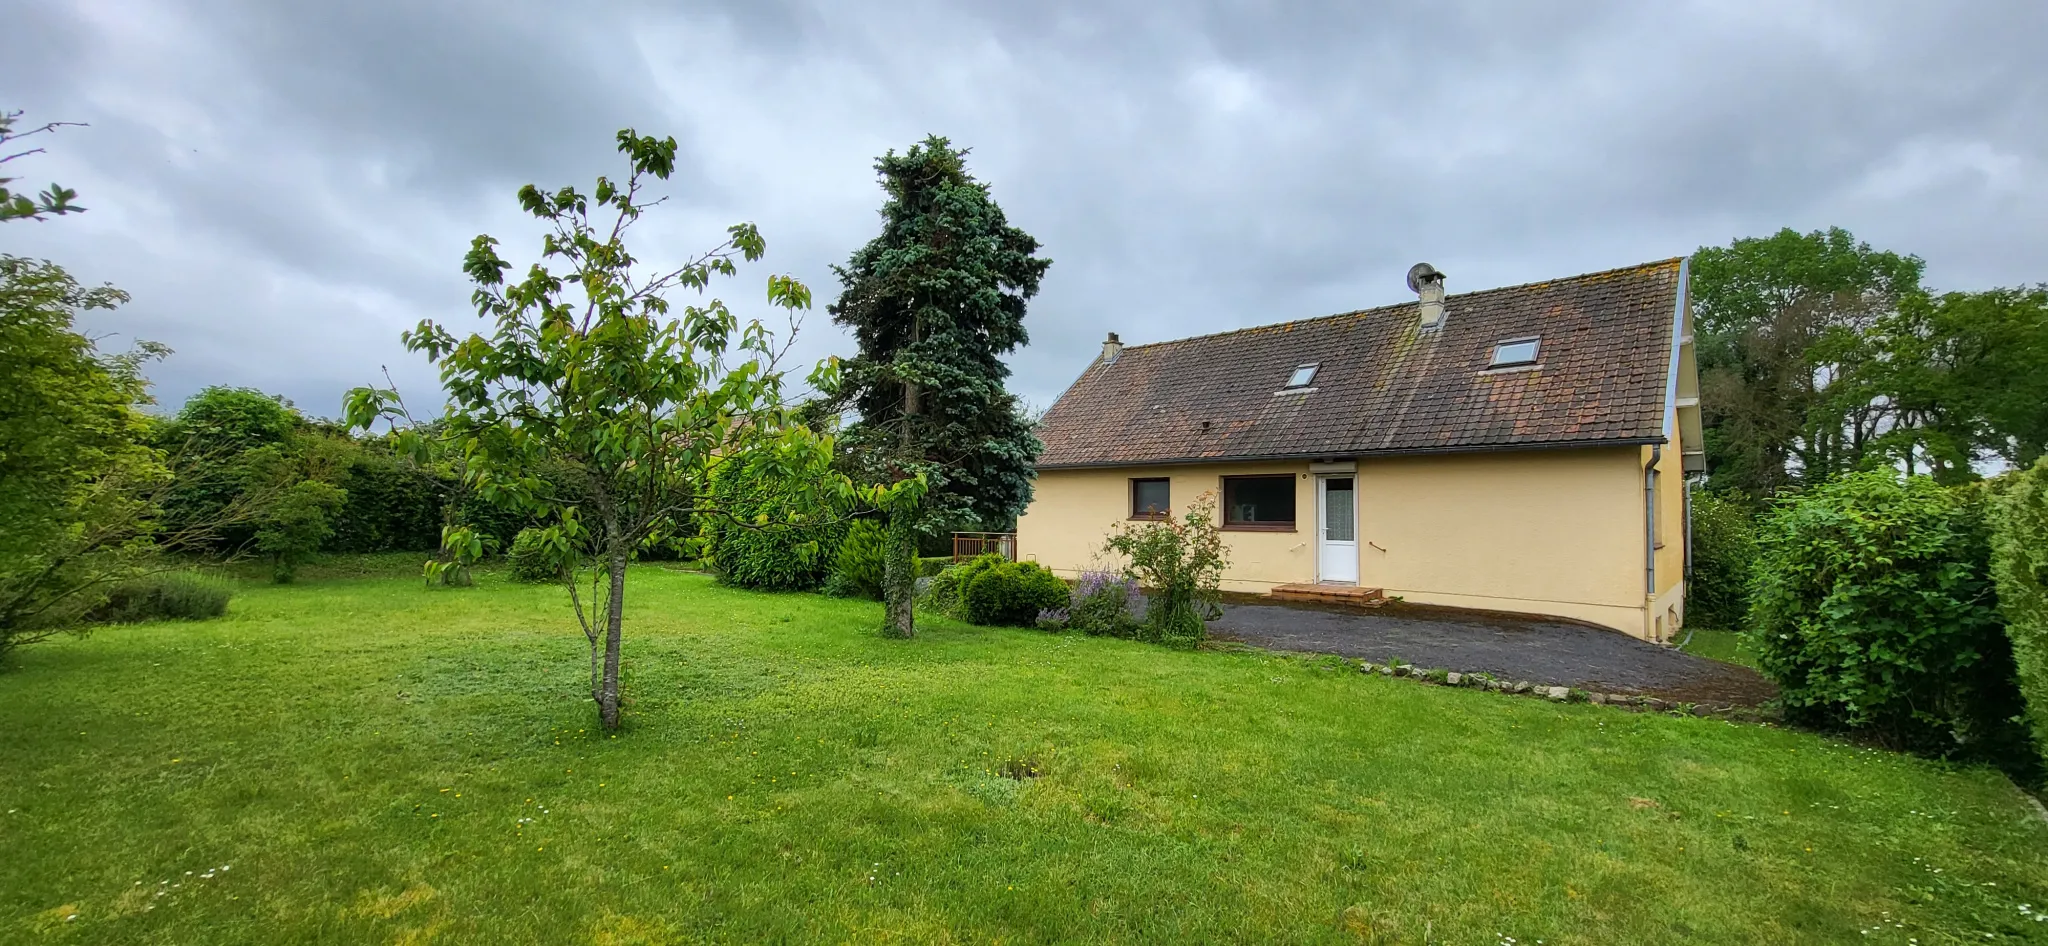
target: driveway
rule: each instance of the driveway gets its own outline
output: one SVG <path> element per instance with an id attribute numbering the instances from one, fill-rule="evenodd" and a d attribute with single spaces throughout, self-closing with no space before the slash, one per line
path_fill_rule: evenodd
<path id="1" fill-rule="evenodd" d="M 1221 617 L 1209 625 L 1210 636 L 1268 649 L 1343 655 L 1383 663 L 1396 660 L 1428 669 L 1486 673 L 1510 680 L 1656 697 L 1681 702 L 1757 705 L 1775 695 L 1775 687 L 1752 670 L 1635 639 L 1621 632 L 1559 621 L 1395 604 L 1369 611 L 1290 605 L 1225 603 Z"/>

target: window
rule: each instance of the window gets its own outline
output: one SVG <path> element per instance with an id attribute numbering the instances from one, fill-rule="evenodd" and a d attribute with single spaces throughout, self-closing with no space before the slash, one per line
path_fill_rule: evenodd
<path id="1" fill-rule="evenodd" d="M 1312 383 L 1319 368 L 1319 363 L 1302 364 L 1295 368 L 1283 388 L 1293 389 L 1306 387 Z"/>
<path id="2" fill-rule="evenodd" d="M 1540 338 L 1528 338 L 1500 342 L 1495 347 L 1488 367 L 1493 368 L 1535 364 L 1540 346 Z"/>
<path id="3" fill-rule="evenodd" d="M 1130 480 L 1131 519 L 1166 520 L 1170 513 L 1170 480 L 1166 478 L 1134 478 Z"/>
<path id="4" fill-rule="evenodd" d="M 1294 475 L 1225 477 L 1223 481 L 1224 528 L 1239 530 L 1294 531 L 1296 512 L 1296 488 Z"/>

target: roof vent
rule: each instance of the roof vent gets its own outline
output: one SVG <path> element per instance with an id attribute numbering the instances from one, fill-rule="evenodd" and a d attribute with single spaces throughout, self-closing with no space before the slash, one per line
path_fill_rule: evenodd
<path id="1" fill-rule="evenodd" d="M 1427 263 L 1417 263 L 1408 270 L 1406 280 L 1408 287 L 1420 297 L 1419 314 L 1420 318 L 1419 325 L 1422 330 L 1432 330 L 1442 326 L 1446 313 L 1444 300 L 1445 296 L 1443 284 L 1446 276 Z"/>
<path id="2" fill-rule="evenodd" d="M 1103 364 L 1112 364 L 1117 360 L 1123 347 L 1117 333 L 1109 332 L 1102 346 L 1101 360 Z"/>

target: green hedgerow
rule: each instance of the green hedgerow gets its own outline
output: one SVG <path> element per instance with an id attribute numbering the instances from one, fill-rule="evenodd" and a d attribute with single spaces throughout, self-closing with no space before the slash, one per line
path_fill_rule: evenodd
<path id="1" fill-rule="evenodd" d="M 1747 638 L 1761 670 L 1778 684 L 1788 719 L 1870 733 L 1898 746 L 1937 755 L 1958 755 L 2009 762 L 2025 744 L 2011 721 L 2019 709 L 2012 654 L 1995 601 L 1989 571 L 1989 538 L 1981 486 L 1944 488 L 1925 476 L 1900 479 L 1893 471 L 1879 470 L 1843 476 L 1781 501 L 1760 525 Z"/>
<path id="2" fill-rule="evenodd" d="M 1999 605 L 2006 620 L 2020 687 L 2026 704 L 2026 713 L 2038 753 L 2048 757 L 2048 457 L 2026 470 L 2008 475 L 1996 504 L 1992 558 Z"/>
<path id="3" fill-rule="evenodd" d="M 1034 562 L 1004 562 L 981 571 L 965 584 L 961 598 L 965 617 L 972 623 L 984 625 L 1028 626 L 1034 623 L 1041 611 L 1063 608 L 1068 603 L 1069 589 L 1056 575 Z"/>
<path id="4" fill-rule="evenodd" d="M 1748 584 L 1756 555 L 1755 522 L 1753 510 L 1738 498 L 1702 490 L 1692 498 L 1692 572 L 1686 596 L 1686 623 L 1693 627 L 1734 631 L 1740 631 L 1748 609 Z"/>

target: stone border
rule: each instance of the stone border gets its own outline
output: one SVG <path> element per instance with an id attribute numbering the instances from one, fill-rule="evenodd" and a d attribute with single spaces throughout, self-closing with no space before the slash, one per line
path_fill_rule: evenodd
<path id="1" fill-rule="evenodd" d="M 1377 664 L 1368 660 L 1356 660 L 1362 673 L 1404 678 L 1435 685 L 1476 689 L 1513 695 L 1532 696 L 1560 703 L 1588 703 L 1649 712 L 1671 712 L 1683 715 L 1770 722 L 1775 716 L 1762 708 L 1737 704 L 1677 702 L 1633 694 L 1593 692 L 1569 687 L 1508 680 L 1489 674 L 1427 669 L 1395 661 L 1385 664 Z"/>

